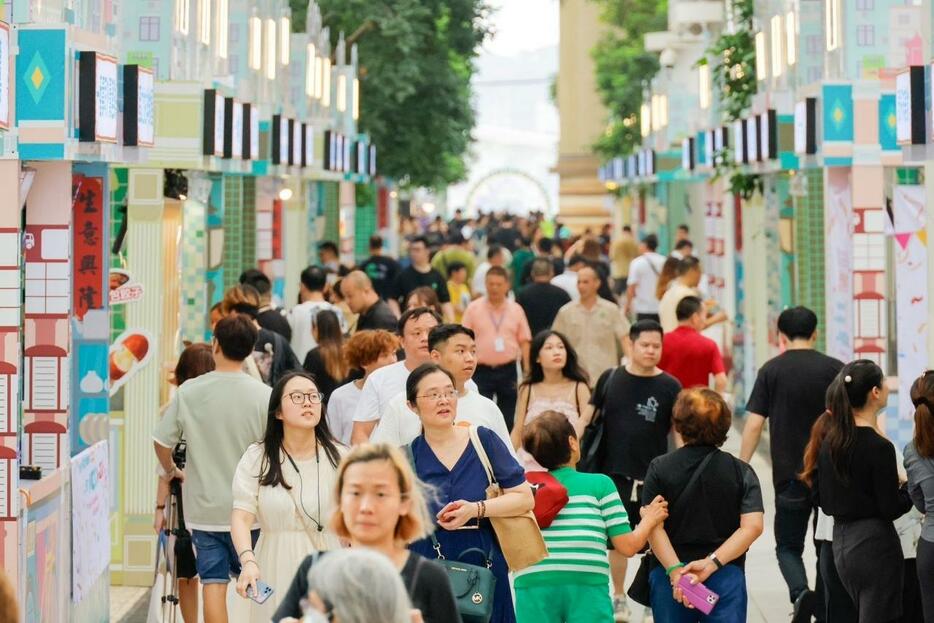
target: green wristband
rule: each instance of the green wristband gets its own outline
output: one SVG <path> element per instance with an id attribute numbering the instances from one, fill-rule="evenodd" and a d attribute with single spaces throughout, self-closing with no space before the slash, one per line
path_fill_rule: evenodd
<path id="1" fill-rule="evenodd" d="M 670 576 L 670 575 L 675 569 L 685 567 L 685 563 L 681 562 L 679 562 L 667 568 L 666 569 L 666 576 Z"/>

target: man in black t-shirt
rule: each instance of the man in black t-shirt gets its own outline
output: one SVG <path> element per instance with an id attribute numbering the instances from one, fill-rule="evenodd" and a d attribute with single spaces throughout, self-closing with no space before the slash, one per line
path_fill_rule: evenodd
<path id="1" fill-rule="evenodd" d="M 536 258 L 531 263 L 531 275 L 534 281 L 520 290 L 515 301 L 522 307 L 526 314 L 533 337 L 542 331 L 550 328 L 558 312 L 563 306 L 571 301 L 570 295 L 563 289 L 550 283 L 551 279 L 554 275 L 553 266 L 551 260 L 547 258 Z"/>
<path id="2" fill-rule="evenodd" d="M 383 301 L 387 301 L 392 295 L 392 289 L 395 281 L 401 269 L 399 264 L 396 260 L 382 254 L 383 240 L 379 235 L 370 236 L 369 245 L 370 257 L 358 267 L 370 278 L 374 289 Z"/>
<path id="3" fill-rule="evenodd" d="M 358 315 L 356 331 L 383 329 L 395 332 L 398 326 L 398 319 L 387 303 L 380 299 L 374 289 L 370 280 L 365 273 L 359 270 L 355 270 L 348 274 L 340 283 L 340 294 L 346 301 L 352 312 Z"/>
<path id="4" fill-rule="evenodd" d="M 446 281 L 440 273 L 431 267 L 429 253 L 429 246 L 425 237 L 418 236 L 410 242 L 409 249 L 411 265 L 400 272 L 396 278 L 391 298 L 389 302 L 395 312 L 400 312 L 406 296 L 418 287 L 430 287 L 435 291 L 442 306 L 445 318 L 452 322 L 454 316 Z"/>
<path id="5" fill-rule="evenodd" d="M 821 621 L 823 609 L 820 575 L 818 570 L 817 593 L 809 589 L 806 572 L 802 559 L 808 525 L 815 510 L 809 490 L 796 478 L 802 467 L 804 452 L 814 422 L 825 410 L 825 395 L 829 385 L 843 367 L 843 362 L 815 351 L 818 319 L 814 312 L 804 307 L 795 307 L 783 311 L 778 318 L 778 329 L 785 352 L 765 363 L 759 371 L 746 407 L 746 421 L 743 432 L 740 458 L 748 463 L 756 449 L 766 418 L 770 423 L 770 444 L 774 487 L 776 495 L 774 526 L 777 558 L 795 610 L 793 623 L 808 621 L 813 614 Z"/>
<path id="6" fill-rule="evenodd" d="M 263 272 L 257 269 L 249 269 L 240 274 L 239 280 L 240 284 L 252 286 L 259 293 L 260 305 L 256 318 L 260 327 L 275 332 L 290 341 L 292 336 L 291 327 L 282 312 L 274 307 L 272 303 L 271 281 Z"/>
<path id="7" fill-rule="evenodd" d="M 601 471 L 613 479 L 633 527 L 638 523 L 642 484 L 651 461 L 668 451 L 668 438 L 671 431 L 672 411 L 681 386 L 676 379 L 657 367 L 662 354 L 663 332 L 659 323 L 653 320 L 641 320 L 632 325 L 629 335 L 632 345 L 631 363 L 604 372 L 598 381 L 591 401 L 603 414 L 605 451 Z M 615 598 L 625 604 L 625 579 L 627 558 L 611 550 L 610 562 Z M 680 446 L 680 438 L 676 436 L 676 443 Z"/>

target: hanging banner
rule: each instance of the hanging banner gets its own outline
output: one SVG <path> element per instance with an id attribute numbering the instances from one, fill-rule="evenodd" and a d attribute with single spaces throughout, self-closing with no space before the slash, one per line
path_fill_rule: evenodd
<path id="1" fill-rule="evenodd" d="M 910 398 L 910 389 L 913 382 L 929 367 L 926 349 L 928 332 L 927 245 L 924 186 L 894 186 L 893 199 L 896 277 L 896 316 L 899 390 L 898 427 L 887 426 L 887 430 L 893 437 L 893 442 L 903 444 L 910 440 L 915 410 Z"/>
<path id="2" fill-rule="evenodd" d="M 849 168 L 827 168 L 827 184 L 825 192 L 826 244 L 825 248 L 826 266 L 826 332 L 827 354 L 845 362 L 853 360 L 854 344 L 853 226 L 852 192 Z M 863 318 L 865 324 L 873 319 Z"/>
<path id="3" fill-rule="evenodd" d="M 75 316 L 80 320 L 90 309 L 99 309 L 103 307 L 103 263 L 104 259 L 103 202 L 103 179 L 76 175 L 73 179 L 73 248 L 74 270 L 73 307 Z"/>

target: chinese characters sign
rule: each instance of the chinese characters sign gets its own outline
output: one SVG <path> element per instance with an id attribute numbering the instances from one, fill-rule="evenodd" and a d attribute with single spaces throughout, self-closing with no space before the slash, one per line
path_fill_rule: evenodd
<path id="1" fill-rule="evenodd" d="M 124 145 L 131 146 L 152 146 L 154 142 L 154 76 L 152 70 L 135 65 L 125 65 L 124 70 Z"/>
<path id="2" fill-rule="evenodd" d="M 88 51 L 79 52 L 79 137 L 82 142 L 116 142 L 117 134 L 118 96 L 117 62 L 114 57 Z"/>
<path id="3" fill-rule="evenodd" d="M 103 183 L 101 178 L 81 176 L 76 175 L 73 179 L 73 230 L 74 270 L 73 307 L 76 318 L 82 319 L 88 310 L 103 308 L 103 254 L 104 242 L 103 219 Z"/>

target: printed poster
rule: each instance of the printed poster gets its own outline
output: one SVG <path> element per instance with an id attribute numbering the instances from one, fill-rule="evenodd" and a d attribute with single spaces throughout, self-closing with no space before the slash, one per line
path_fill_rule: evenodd
<path id="1" fill-rule="evenodd" d="M 825 250 L 826 272 L 826 332 L 827 354 L 845 362 L 853 360 L 854 335 L 853 232 L 854 218 L 850 177 L 850 170 L 846 168 L 828 168 L 825 195 L 825 212 L 826 234 Z"/>
<path id="2" fill-rule="evenodd" d="M 107 572 L 110 559 L 110 524 L 109 453 L 107 440 L 94 445 L 72 459 L 71 466 L 72 513 L 72 533 L 75 537 L 72 544 L 72 601 L 80 604 L 103 573 Z"/>

